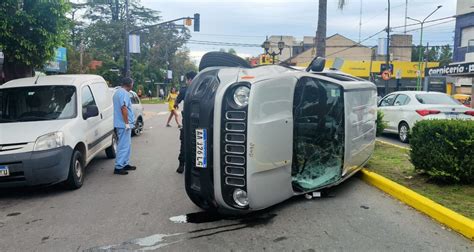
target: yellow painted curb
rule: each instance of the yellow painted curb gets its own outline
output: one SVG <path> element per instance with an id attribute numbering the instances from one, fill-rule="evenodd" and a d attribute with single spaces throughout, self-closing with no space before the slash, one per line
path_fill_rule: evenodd
<path id="1" fill-rule="evenodd" d="M 381 143 L 384 144 L 388 145 L 402 149 L 409 150 L 411 150 L 411 148 L 409 148 L 397 145 L 392 143 L 377 139 L 376 141 Z"/>
<path id="2" fill-rule="evenodd" d="M 467 237 L 469 239 L 474 240 L 474 220 L 468 218 L 445 207 L 411 190 L 388 179 L 366 169 L 362 169 L 362 179 L 403 202 L 424 213 L 443 224 Z"/>

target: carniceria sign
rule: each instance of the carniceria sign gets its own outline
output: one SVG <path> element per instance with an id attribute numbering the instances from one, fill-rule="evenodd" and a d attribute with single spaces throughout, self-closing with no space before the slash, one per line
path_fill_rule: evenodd
<path id="1" fill-rule="evenodd" d="M 453 75 L 457 75 L 474 74 L 474 62 L 470 63 L 467 63 L 450 65 L 441 67 L 427 68 L 426 67 L 425 74 L 427 76 L 440 76 Z"/>

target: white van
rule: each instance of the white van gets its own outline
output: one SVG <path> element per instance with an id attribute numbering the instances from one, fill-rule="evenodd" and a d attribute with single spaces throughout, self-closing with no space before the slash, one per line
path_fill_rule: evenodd
<path id="1" fill-rule="evenodd" d="M 94 75 L 59 75 L 55 76 L 42 76 L 13 80 L 0 86 L 0 188 L 9 187 L 53 184 L 63 182 L 68 188 L 75 189 L 82 187 L 84 176 L 84 169 L 87 165 L 96 155 L 105 150 L 108 158 L 115 158 L 116 152 L 116 140 L 113 124 L 113 109 L 112 96 L 105 81 L 102 77 Z"/>

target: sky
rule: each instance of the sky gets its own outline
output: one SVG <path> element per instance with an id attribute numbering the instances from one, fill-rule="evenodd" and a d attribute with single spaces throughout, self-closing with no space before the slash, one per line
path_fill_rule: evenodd
<path id="1" fill-rule="evenodd" d="M 190 49 L 193 60 L 198 61 L 205 52 L 218 50 L 222 48 L 234 48 L 240 56 L 256 56 L 264 51 L 256 45 L 261 45 L 267 36 L 274 35 L 288 35 L 300 40 L 305 36 L 314 36 L 317 24 L 318 0 L 238 0 L 207 0 L 203 1 L 177 0 L 140 0 L 145 7 L 160 11 L 164 21 L 185 16 L 191 16 L 195 13 L 201 13 L 201 32 L 191 32 L 191 41 L 205 41 L 251 44 L 247 46 L 202 45 L 191 42 L 186 45 Z M 362 40 L 378 32 L 387 26 L 387 1 L 382 0 L 346 0 L 347 4 L 343 10 L 337 9 L 337 0 L 328 0 L 328 16 L 327 36 L 337 33 L 359 42 L 359 21 L 362 16 L 361 37 Z M 408 16 L 419 20 L 423 19 L 439 5 L 443 6 L 427 20 L 437 19 L 456 15 L 456 0 L 408 0 Z M 428 42 L 432 45 L 453 44 L 454 30 L 455 23 L 453 18 L 425 25 L 423 33 L 423 45 Z M 391 27 L 404 26 L 405 14 L 405 0 L 391 0 Z M 413 35 L 413 43 L 418 44 L 420 36 L 419 25 L 407 27 L 408 33 Z M 364 45 L 375 46 L 379 37 L 386 37 L 386 33 L 382 33 L 363 42 Z M 404 27 L 393 29 L 392 33 L 403 33 Z M 413 21 L 407 20 L 407 24 L 413 24 Z M 462 1 L 473 1 L 474 6 L 474 0 L 458 0 Z M 362 15 L 360 14 L 362 1 Z"/>

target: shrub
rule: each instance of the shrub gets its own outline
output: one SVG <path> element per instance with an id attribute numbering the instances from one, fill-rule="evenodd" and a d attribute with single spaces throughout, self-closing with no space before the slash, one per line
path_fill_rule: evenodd
<path id="1" fill-rule="evenodd" d="M 376 127 L 376 136 L 380 136 L 383 132 L 387 125 L 386 121 L 383 121 L 383 118 L 384 116 L 382 111 L 378 110 L 377 112 Z"/>
<path id="2" fill-rule="evenodd" d="M 417 170 L 426 172 L 432 180 L 453 183 L 465 183 L 470 184 L 474 183 L 474 121 L 446 120 L 424 120 L 416 123 L 412 130 L 410 141 L 411 148 L 410 157 L 416 171 Z"/>

